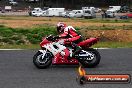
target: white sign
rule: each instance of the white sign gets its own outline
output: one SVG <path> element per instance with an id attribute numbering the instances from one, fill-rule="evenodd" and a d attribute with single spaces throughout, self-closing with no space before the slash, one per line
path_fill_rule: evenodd
<path id="1" fill-rule="evenodd" d="M 10 6 L 5 6 L 5 10 L 11 10 L 13 8 Z"/>

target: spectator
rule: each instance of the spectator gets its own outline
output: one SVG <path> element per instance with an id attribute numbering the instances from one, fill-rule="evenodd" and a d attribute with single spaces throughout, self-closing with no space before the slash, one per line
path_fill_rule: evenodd
<path id="1" fill-rule="evenodd" d="M 0 7 L 0 11 L 2 11 L 2 7 Z"/>
<path id="2" fill-rule="evenodd" d="M 105 18 L 106 18 L 106 12 L 107 11 L 103 10 L 101 12 L 102 19 Z"/>
<path id="3" fill-rule="evenodd" d="M 104 11 L 105 16 L 103 17 L 107 18 L 108 17 L 106 11 Z"/>

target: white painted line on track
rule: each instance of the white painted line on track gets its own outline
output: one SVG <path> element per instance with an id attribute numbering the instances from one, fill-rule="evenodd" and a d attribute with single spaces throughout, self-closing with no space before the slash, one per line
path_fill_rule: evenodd
<path id="1" fill-rule="evenodd" d="M 110 48 L 93 48 L 96 49 L 112 49 Z"/>
<path id="2" fill-rule="evenodd" d="M 24 49 L 0 49 L 1 50 L 5 51 L 4 50 L 6 51 L 15 50 L 26 50 Z"/>
<path id="3" fill-rule="evenodd" d="M 2 51 L 6 51 L 17 50 L 28 50 L 26 49 L 0 49 Z M 96 49 L 112 49 L 110 48 L 93 48 Z M 29 48 L 29 50 L 30 50 L 30 49 Z"/>

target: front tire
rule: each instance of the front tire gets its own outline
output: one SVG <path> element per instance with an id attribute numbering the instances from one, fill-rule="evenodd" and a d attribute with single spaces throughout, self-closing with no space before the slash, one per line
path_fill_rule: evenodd
<path id="1" fill-rule="evenodd" d="M 84 50 L 87 51 L 93 54 L 94 56 L 94 57 L 92 60 L 82 59 L 78 61 L 82 64 L 82 66 L 90 68 L 97 66 L 100 62 L 101 57 L 99 53 L 96 49 L 90 48 Z"/>
<path id="2" fill-rule="evenodd" d="M 45 54 L 44 58 L 42 57 L 43 55 L 43 53 L 39 51 L 33 56 L 33 62 L 36 67 L 40 69 L 44 69 L 50 66 L 52 62 L 52 59 L 50 54 L 48 53 Z"/>

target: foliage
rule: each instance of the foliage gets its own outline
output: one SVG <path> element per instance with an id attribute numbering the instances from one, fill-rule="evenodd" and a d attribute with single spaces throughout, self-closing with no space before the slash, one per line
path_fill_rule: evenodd
<path id="1" fill-rule="evenodd" d="M 12 28 L 6 27 L 2 25 L 0 25 L 0 45 L 13 44 L 19 45 L 23 44 L 27 44 L 27 42 L 30 44 L 39 44 L 37 43 L 41 42 L 41 40 L 42 38 L 47 36 L 51 34 L 53 35 L 57 35 L 56 28 L 53 26 L 47 26 L 43 25 L 42 27 L 42 25 L 32 28 L 28 29 L 24 28 Z M 126 25 L 122 26 L 110 26 L 104 25 L 99 27 L 95 26 L 81 27 L 75 27 L 75 28 L 78 32 L 78 33 L 82 30 L 84 29 L 89 30 L 113 30 L 120 29 L 129 30 L 127 29 L 131 30 L 132 28 L 132 26 L 131 25 L 127 26 Z M 83 33 L 82 35 L 84 36 Z"/>
<path id="2" fill-rule="evenodd" d="M 51 35 L 56 35 L 57 33 L 54 27 L 40 27 L 29 29 L 16 28 L 16 29 L 5 27 L 1 25 L 0 26 L 0 35 L 2 39 L 1 38 L 1 42 L 8 43 L 18 44 L 22 43 L 22 44 L 26 43 L 23 41 L 28 41 L 33 44 L 39 43 L 41 41 L 42 37 L 49 36 L 47 35 L 53 34 Z M 26 37 L 26 40 L 22 39 L 22 36 Z"/>

